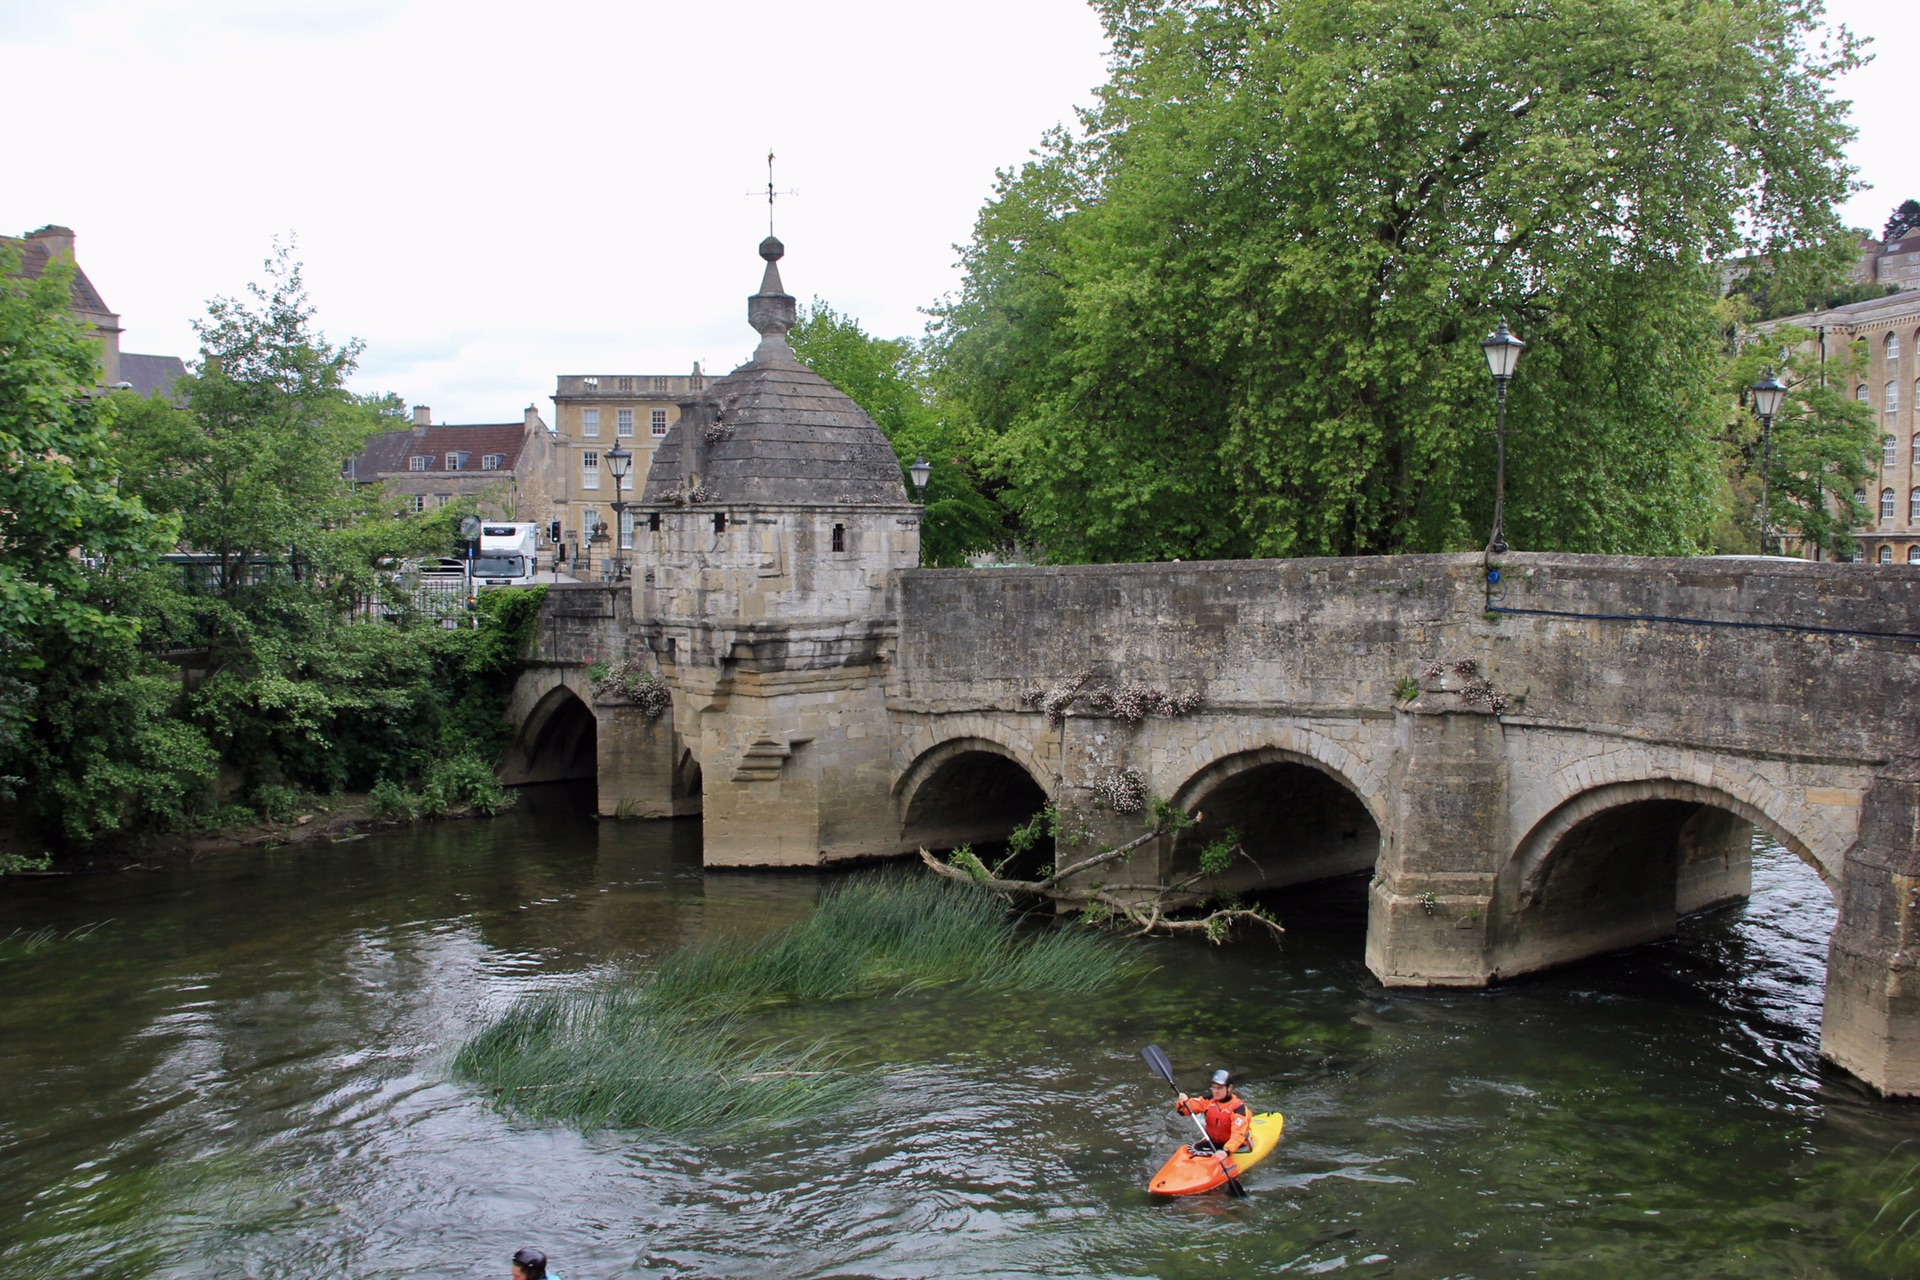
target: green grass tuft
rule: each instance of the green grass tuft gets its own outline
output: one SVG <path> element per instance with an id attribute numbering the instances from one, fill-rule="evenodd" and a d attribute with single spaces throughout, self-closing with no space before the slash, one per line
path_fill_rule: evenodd
<path id="1" fill-rule="evenodd" d="M 652 974 L 611 976 L 579 991 L 543 994 L 519 1003 L 464 1044 L 453 1062 L 454 1076 L 488 1089 L 499 1105 L 529 1118 L 557 1120 L 584 1129 L 611 1126 L 708 1133 L 751 1122 L 770 1122 L 817 1115 L 851 1104 L 874 1086 L 862 1073 L 845 1070 L 829 1045 L 798 1047 L 752 1039 L 751 1015 L 777 1006 L 820 1003 L 964 983 L 1006 993 L 1086 993 L 1106 988 L 1135 972 L 1137 963 L 1114 941 L 1085 930 L 1022 929 L 993 894 L 957 882 L 891 871 L 853 879 L 829 893 L 809 919 L 763 940 L 724 939 L 689 945 L 668 956 Z"/>

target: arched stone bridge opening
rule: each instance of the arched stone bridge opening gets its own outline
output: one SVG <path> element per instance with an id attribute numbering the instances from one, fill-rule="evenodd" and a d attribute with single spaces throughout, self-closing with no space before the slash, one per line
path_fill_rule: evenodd
<path id="1" fill-rule="evenodd" d="M 1230 840 L 1242 851 L 1211 884 L 1217 892 L 1258 892 L 1372 871 L 1382 842 L 1379 824 L 1349 783 L 1316 759 L 1284 748 L 1268 747 L 1242 752 L 1215 761 L 1178 788 L 1171 798 L 1176 807 L 1196 818 L 1195 825 L 1175 838 L 1167 873 L 1176 881 L 1198 873 L 1203 849 Z"/>
<path id="2" fill-rule="evenodd" d="M 963 738 L 947 741 L 919 756 L 894 787 L 900 817 L 902 845 L 945 853 L 966 844 L 991 861 L 1016 829 L 1031 820 L 1052 802 L 1046 791 L 1014 750 L 986 738 Z M 1054 859 L 1052 836 L 1043 836 L 1026 856 L 1008 864 L 1003 873 L 1013 877 L 1031 876 Z"/>

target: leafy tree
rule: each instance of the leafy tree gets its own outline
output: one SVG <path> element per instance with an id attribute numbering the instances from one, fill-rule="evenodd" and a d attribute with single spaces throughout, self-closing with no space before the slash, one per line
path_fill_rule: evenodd
<path id="1" fill-rule="evenodd" d="M 1832 256 L 1845 237 L 1832 208 L 1847 187 L 1846 124 L 1830 83 L 1861 60 L 1852 37 L 1810 47 L 1817 7 L 1790 0 L 1706 0 L 1682 6 L 1579 0 L 1524 7 L 1459 0 L 1096 0 L 1113 47 L 1112 75 L 1078 137 L 1056 130 L 1021 170 L 1004 174 L 964 253 L 965 285 L 935 317 L 939 383 L 986 440 L 982 461 L 1012 486 L 1007 500 L 1054 557 L 1066 560 L 1361 553 L 1472 547 L 1484 540 L 1491 510 L 1493 398 L 1477 343 L 1503 313 L 1530 346 L 1510 396 L 1508 534 L 1517 547 L 1688 553 L 1703 541 L 1720 472 L 1715 440 L 1727 416 L 1712 262 L 1742 247 Z"/>
<path id="2" fill-rule="evenodd" d="M 140 615 L 125 599 L 148 580 L 148 568 L 171 541 L 173 521 L 157 517 L 121 489 L 109 430 L 115 406 L 95 392 L 97 349 L 68 311 L 72 267 L 56 263 L 35 281 L 16 277 L 17 254 L 0 246 L 0 794 L 18 786 L 31 811 L 70 835 L 83 836 L 116 826 L 129 809 L 145 814 L 177 812 L 211 775 L 212 761 L 195 731 L 168 721 L 176 687 L 137 652 Z"/>
<path id="3" fill-rule="evenodd" d="M 922 455 L 934 465 L 926 491 L 922 531 L 922 562 L 937 566 L 963 566 L 969 553 L 995 548 L 1005 538 L 1000 509 L 986 492 L 964 444 L 933 403 L 920 347 L 909 339 L 878 339 L 864 332 L 856 319 L 838 313 L 817 297 L 787 337 L 801 361 L 855 400 L 887 435 L 903 465 Z"/>
<path id="4" fill-rule="evenodd" d="M 35 281 L 17 277 L 18 252 L 0 245 L 0 637 L 14 637 L 11 662 L 28 671 L 44 665 L 46 647 L 102 635 L 132 636 L 133 624 L 102 609 L 86 587 L 106 563 L 133 565 L 152 560 L 167 544 L 171 528 L 120 489 L 109 437 L 111 409 L 93 390 L 97 371 L 97 349 L 68 311 L 72 267 L 56 262 Z"/>
<path id="5" fill-rule="evenodd" d="M 1741 405 L 1725 432 L 1733 452 L 1731 472 L 1736 536 L 1721 543 L 1720 550 L 1750 552 L 1760 551 L 1760 480 L 1766 458 L 1761 425 L 1748 406 L 1748 389 L 1771 368 L 1790 389 L 1771 429 L 1771 467 L 1767 467 L 1769 520 L 1776 538 L 1795 535 L 1830 558 L 1843 559 L 1853 554 L 1851 529 L 1870 522 L 1869 510 L 1853 496 L 1873 472 L 1878 453 L 1871 407 L 1846 394 L 1851 381 L 1866 371 L 1868 356 L 1865 342 L 1831 343 L 1822 351 L 1813 332 L 1784 324 L 1746 340 L 1724 364 L 1724 382 Z"/>
<path id="6" fill-rule="evenodd" d="M 1882 241 L 1892 242 L 1900 239 L 1913 230 L 1920 229 L 1920 200 L 1908 199 L 1895 208 L 1891 213 L 1882 233 Z"/>
<path id="7" fill-rule="evenodd" d="M 288 571 L 319 534 L 367 513 L 368 508 L 342 474 L 343 464 L 373 435 L 393 427 L 383 414 L 389 402 L 357 398 L 346 386 L 363 346 L 356 339 L 335 347 L 315 331 L 299 265 L 282 245 L 266 263 L 267 282 L 249 285 L 252 303 L 217 297 L 196 327 L 202 347 L 198 366 L 184 383 L 187 407 L 176 411 L 157 403 L 121 440 L 130 488 L 154 508 L 179 513 L 183 544 L 215 557 L 214 583 L 221 598 L 231 601 L 248 591 L 269 567 Z"/>

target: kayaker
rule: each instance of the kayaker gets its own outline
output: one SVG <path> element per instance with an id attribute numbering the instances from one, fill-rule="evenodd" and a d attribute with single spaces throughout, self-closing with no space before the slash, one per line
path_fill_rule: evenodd
<path id="1" fill-rule="evenodd" d="M 1179 1094 L 1176 1109 L 1180 1114 L 1200 1116 L 1205 1126 L 1208 1140 L 1218 1148 L 1234 1154 L 1251 1150 L 1249 1139 L 1250 1113 L 1246 1105 L 1232 1090 L 1232 1078 L 1228 1070 L 1220 1069 L 1212 1073 L 1208 1097 L 1196 1099 L 1183 1092 Z"/>
<path id="2" fill-rule="evenodd" d="M 547 1257 L 541 1250 L 528 1247 L 516 1251 L 512 1258 L 512 1280 L 558 1280 L 558 1276 L 549 1274 Z"/>

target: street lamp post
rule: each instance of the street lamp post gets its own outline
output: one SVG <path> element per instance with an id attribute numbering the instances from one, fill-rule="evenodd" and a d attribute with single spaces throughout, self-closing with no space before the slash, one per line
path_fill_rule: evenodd
<path id="1" fill-rule="evenodd" d="M 1511 334 L 1503 315 L 1496 330 L 1482 341 L 1481 345 L 1496 385 L 1498 405 L 1497 438 L 1496 499 L 1487 553 L 1502 554 L 1509 550 L 1504 540 L 1504 471 L 1506 403 L 1508 386 L 1525 344 Z"/>
<path id="2" fill-rule="evenodd" d="M 623 496 L 625 480 L 629 472 L 633 454 L 616 444 L 614 448 L 606 452 L 604 457 L 615 484 L 615 499 L 612 504 L 615 517 L 614 551 L 613 556 L 615 581 L 623 580 L 627 574 L 622 552 L 625 529 L 623 514 L 626 506 Z"/>
<path id="3" fill-rule="evenodd" d="M 920 454 L 912 465 L 907 469 L 915 487 L 917 497 L 924 503 L 925 490 L 929 480 L 932 469 L 932 465 L 925 459 L 924 454 Z"/>
<path id="4" fill-rule="evenodd" d="M 1769 502 L 1771 458 L 1771 426 L 1785 399 L 1788 389 L 1775 375 L 1774 369 L 1770 366 L 1765 369 L 1761 380 L 1750 387 L 1755 411 L 1762 425 L 1762 490 L 1760 514 L 1760 539 L 1762 556 L 1772 554 Z"/>

